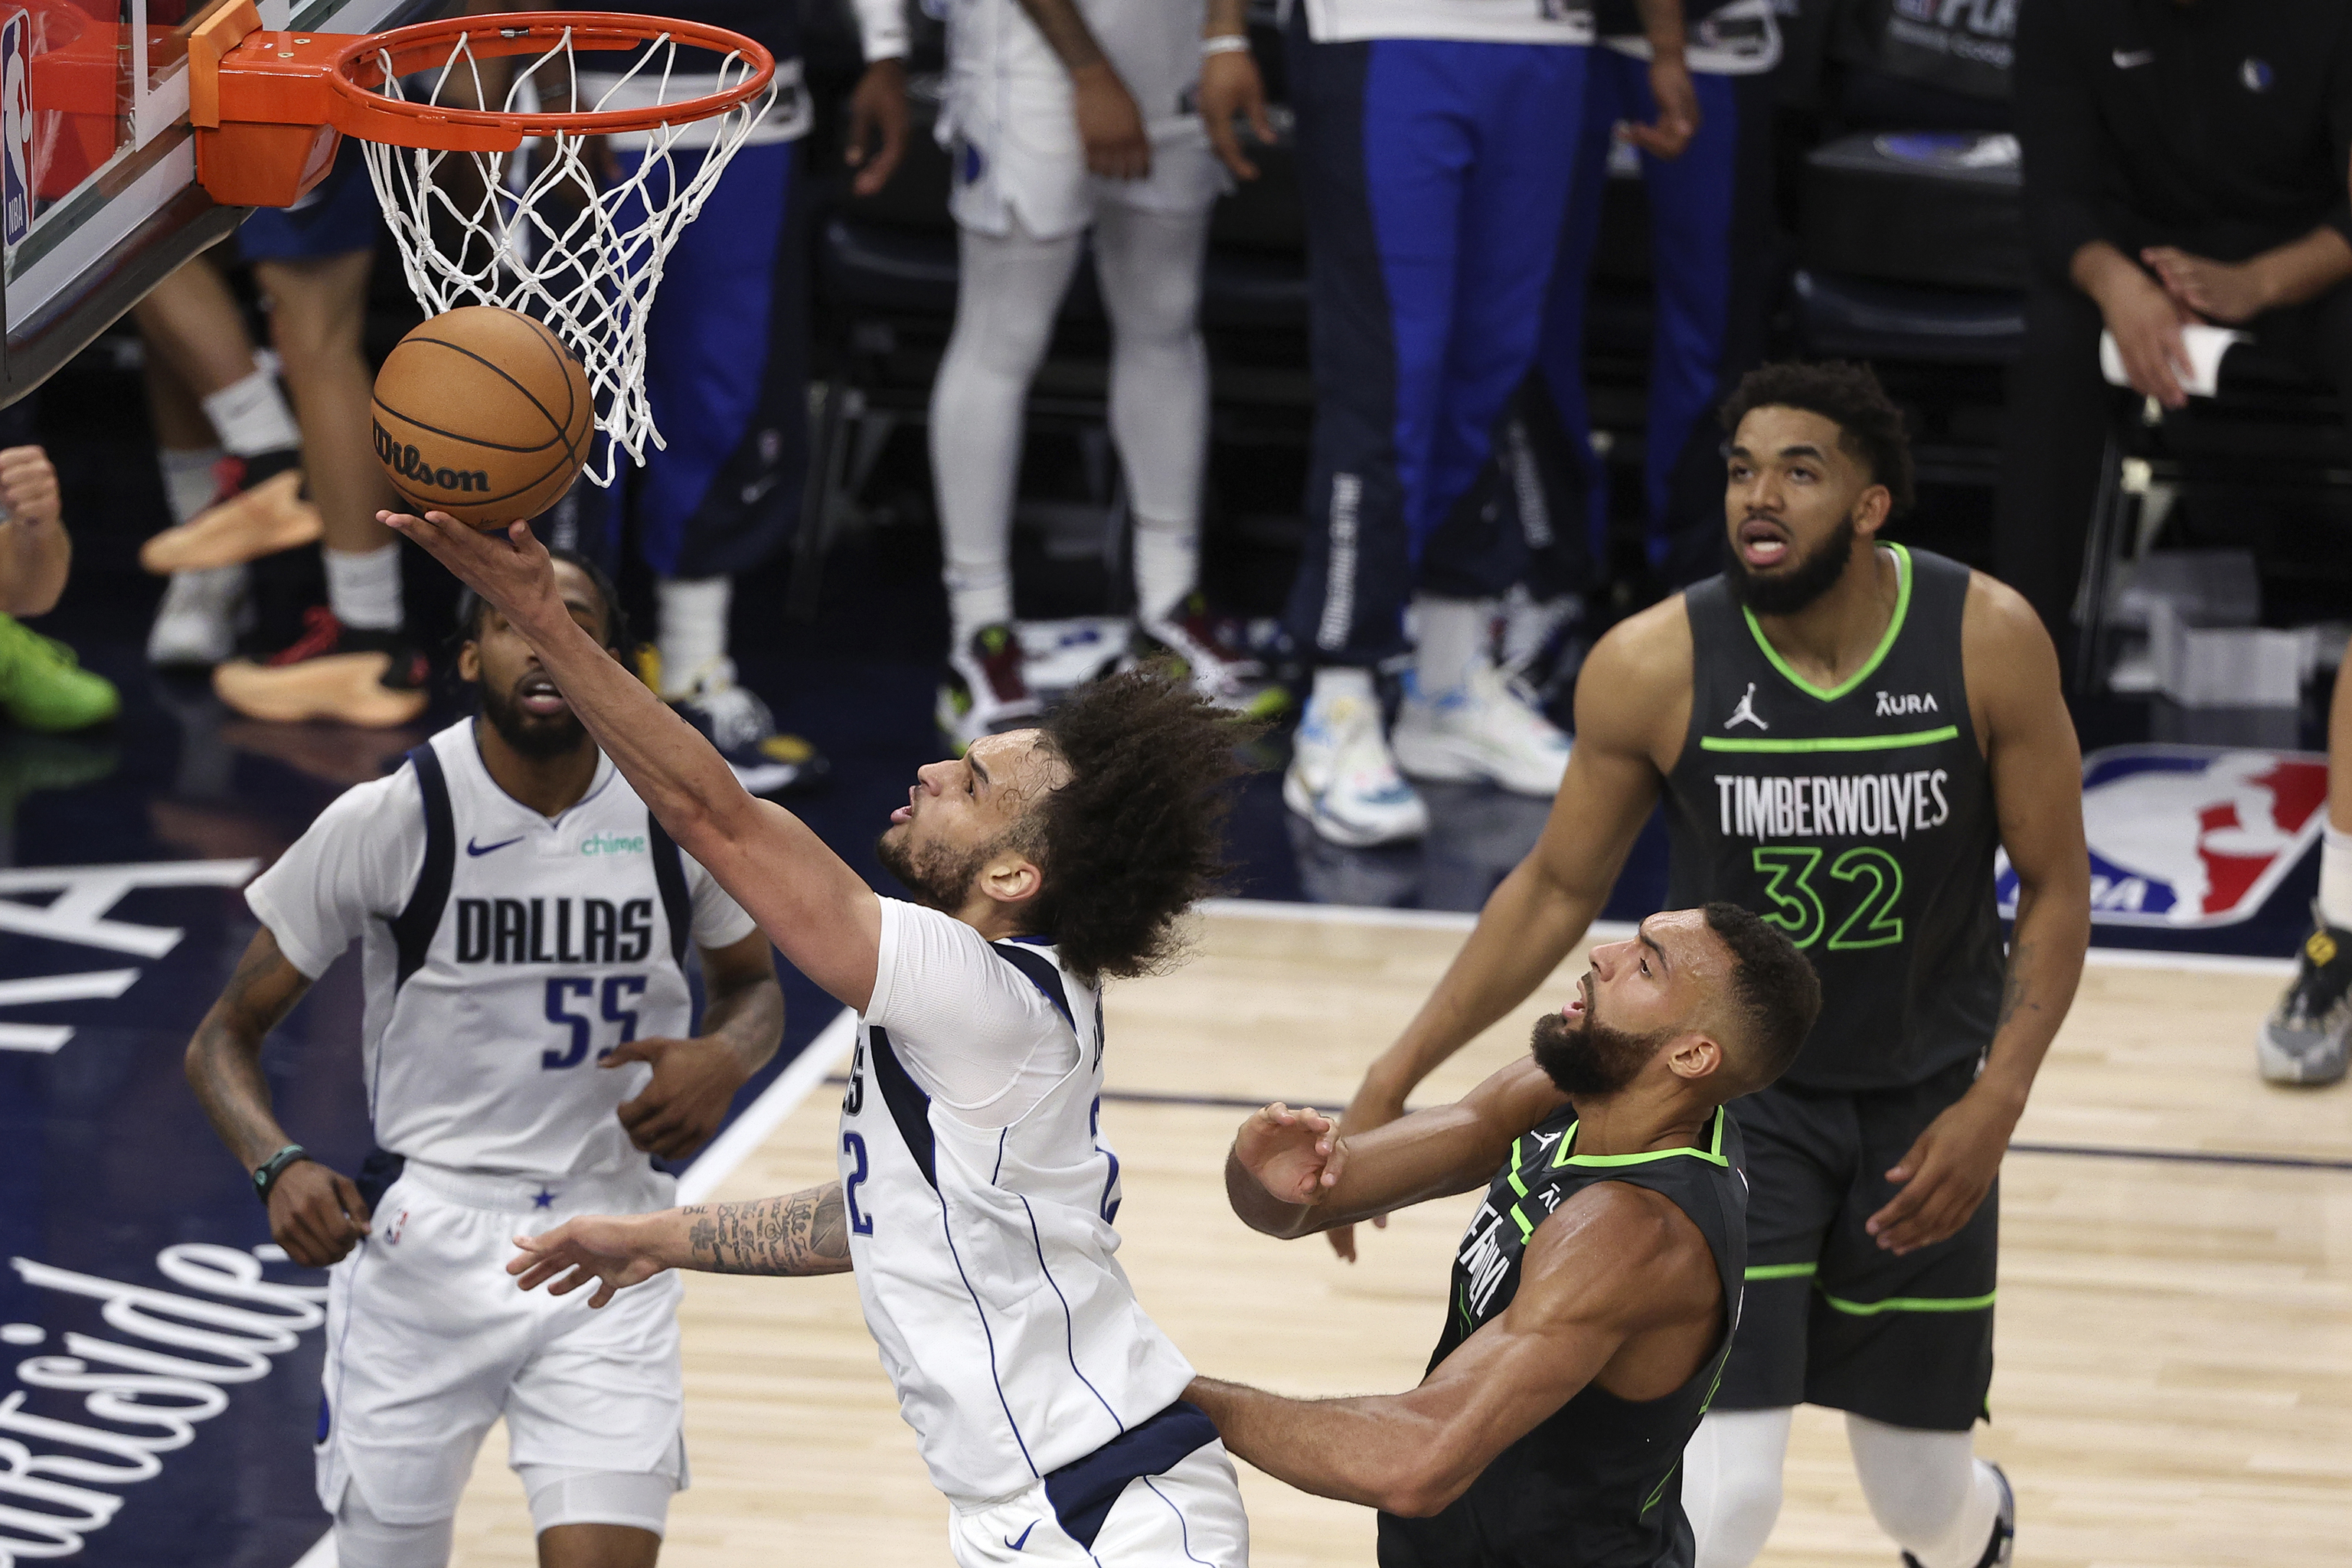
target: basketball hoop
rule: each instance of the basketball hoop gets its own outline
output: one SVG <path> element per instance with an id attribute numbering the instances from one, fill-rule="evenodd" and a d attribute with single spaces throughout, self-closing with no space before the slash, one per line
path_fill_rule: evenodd
<path id="1" fill-rule="evenodd" d="M 196 129 L 198 179 L 219 203 L 291 206 L 331 169 L 341 134 L 358 137 L 413 292 L 429 313 L 479 304 L 521 311 L 556 331 L 586 367 L 606 444 L 589 473 L 601 485 L 612 484 L 620 450 L 642 464 L 646 446 L 663 447 L 645 397 L 646 325 L 667 253 L 776 98 L 772 58 L 759 44 L 721 28 L 636 16 L 580 12 L 514 13 L 450 18 L 366 36 L 262 32 L 251 0 L 234 0 L 194 29 L 190 41 L 190 121 Z M 582 70 L 580 54 L 631 51 L 599 72 Z"/>

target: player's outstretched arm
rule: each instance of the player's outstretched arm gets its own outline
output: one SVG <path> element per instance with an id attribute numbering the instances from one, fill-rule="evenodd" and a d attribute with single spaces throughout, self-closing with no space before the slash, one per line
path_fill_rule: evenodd
<path id="1" fill-rule="evenodd" d="M 1263 1234 L 1288 1239 L 1486 1184 L 1514 1139 L 1558 1111 L 1564 1097 L 1530 1058 L 1496 1072 L 1457 1103 L 1426 1109 L 1360 1135 L 1343 1134 L 1341 1125 L 1310 1110 L 1295 1110 L 1276 1101 L 1243 1122 L 1226 1163 L 1228 1199 L 1238 1218 Z"/>
<path id="2" fill-rule="evenodd" d="M 1886 1177 L 1901 1190 L 1865 1224 L 1882 1247 L 1901 1254 L 1947 1239 L 1969 1221 L 1990 1189 L 2040 1066 L 2075 995 L 2089 936 L 2089 867 L 2082 816 L 2080 746 L 2063 700 L 2056 654 L 2038 616 L 2016 592 L 1979 574 L 1972 581 L 1963 622 L 1963 664 L 1987 752 L 2001 841 L 2019 877 L 2017 906 L 1997 1027 L 1981 1072 L 1967 1094 L 1931 1122 Z"/>
<path id="3" fill-rule="evenodd" d="M 215 1132 L 250 1174 L 293 1141 L 275 1120 L 271 1095 L 259 1062 L 262 1043 L 306 992 L 310 982 L 284 956 L 272 931 L 264 926 L 252 940 L 226 988 L 201 1022 L 184 1053 L 184 1073 Z M 268 1206 L 273 1239 L 295 1263 L 322 1268 L 341 1258 L 369 1229 L 370 1213 L 349 1178 L 307 1158 L 284 1168 L 270 1191 Z"/>
<path id="4" fill-rule="evenodd" d="M 577 1217 L 541 1236 L 515 1237 L 520 1255 L 506 1266 L 522 1290 L 546 1284 L 552 1295 L 564 1295 L 592 1283 L 598 1287 L 589 1304 L 601 1309 L 619 1291 L 672 1268 L 726 1273 L 790 1276 L 840 1273 L 851 1268 L 842 1190 L 838 1181 L 787 1195 L 731 1204 L 687 1205 L 645 1215 Z"/>
<path id="5" fill-rule="evenodd" d="M 704 866 L 791 961 L 830 994 L 861 1011 L 870 998 L 878 960 L 881 913 L 878 897 L 807 826 L 784 808 L 750 795 L 711 743 L 609 654 L 573 620 L 556 591 L 551 558 L 523 522 L 502 534 L 479 532 L 442 512 L 417 516 L 381 512 L 378 520 L 417 542 L 498 609 L 527 638 L 586 728 L 680 847 Z"/>
<path id="6" fill-rule="evenodd" d="M 1475 1332 L 1409 1394 L 1307 1401 L 1196 1377 L 1185 1395 L 1210 1415 L 1231 1452 L 1300 1489 L 1412 1518 L 1435 1514 L 1463 1494 L 1493 1459 L 1598 1377 L 1635 1336 L 1682 1328 L 1700 1353 L 1661 1373 L 1660 1394 L 1687 1380 L 1722 1336 L 1720 1286 L 1706 1244 L 1688 1219 L 1655 1194 L 1609 1182 L 1581 1191 L 1538 1228 L 1525 1255 L 1518 1291 L 1504 1313 Z M 1655 1360 L 1672 1361 L 1671 1346 Z"/>

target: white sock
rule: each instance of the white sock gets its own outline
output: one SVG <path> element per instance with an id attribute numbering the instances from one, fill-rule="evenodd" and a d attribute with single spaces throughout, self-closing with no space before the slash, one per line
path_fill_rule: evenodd
<path id="1" fill-rule="evenodd" d="M 2352 929 L 2352 832 L 2329 825 L 2323 838 L 2318 899 L 2321 918 L 2329 925 L 2342 929 Z"/>
<path id="2" fill-rule="evenodd" d="M 1009 625 L 1013 619 L 1013 581 L 1009 563 L 968 563 L 950 561 L 943 574 L 950 600 L 952 646 L 961 650 L 981 629 L 994 625 Z"/>
<path id="3" fill-rule="evenodd" d="M 1352 667 L 1327 666 L 1317 668 L 1314 673 L 1310 701 L 1318 708 L 1339 700 L 1352 698 L 1370 703 L 1377 700 L 1370 669 Z"/>
<path id="4" fill-rule="evenodd" d="M 1165 619 L 1178 608 L 1198 584 L 1199 536 L 1196 521 L 1162 521 L 1137 514 L 1134 520 L 1133 568 L 1139 617 L 1147 623 Z"/>
<path id="5" fill-rule="evenodd" d="M 1419 695 L 1432 700 L 1464 687 L 1474 664 L 1484 661 L 1491 634 L 1493 606 L 1488 602 L 1416 595 L 1414 606 L 1418 630 L 1416 669 Z"/>
<path id="6" fill-rule="evenodd" d="M 1866 1500 L 1882 1529 L 1926 1568 L 1975 1568 L 1990 1540 L 1999 1509 L 1999 1486 L 1989 1468 L 1974 1458 L 1972 1434 L 1898 1427 L 1849 1413 L 1846 1418 L 1849 1443 Z"/>
<path id="7" fill-rule="evenodd" d="M 403 624 L 400 558 L 397 543 L 389 543 L 370 551 L 349 552 L 322 548 L 330 607 L 343 626 L 353 629 L 384 631 L 399 630 Z"/>
<path id="8" fill-rule="evenodd" d="M 1794 1410 L 1783 1407 L 1759 1410 L 1714 1411 L 1706 1415 L 1684 1453 L 1683 1502 L 1696 1541 L 1696 1568 L 1747 1568 L 1761 1552 L 1772 1531 L 1782 1500 L 1782 1469 Z"/>
<path id="9" fill-rule="evenodd" d="M 726 656 L 732 580 L 724 576 L 698 579 L 663 578 L 656 582 L 658 647 L 664 699 L 675 699 L 691 693 L 700 674 Z"/>
<path id="10" fill-rule="evenodd" d="M 209 506 L 216 492 L 215 467 L 224 453 L 220 447 L 188 449 L 163 448 L 158 451 L 158 462 L 169 506 L 175 523 L 184 524 Z"/>
<path id="11" fill-rule="evenodd" d="M 245 377 L 200 400 L 226 452 L 243 457 L 299 446 L 300 438 L 297 426 L 273 376 L 265 369 L 256 369 Z"/>

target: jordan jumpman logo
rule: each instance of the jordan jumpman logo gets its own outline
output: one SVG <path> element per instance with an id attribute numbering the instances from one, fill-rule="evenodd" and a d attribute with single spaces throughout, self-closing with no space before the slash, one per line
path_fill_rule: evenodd
<path id="1" fill-rule="evenodd" d="M 1756 691 L 1756 682 L 1748 682 L 1746 692 L 1723 727 L 1728 730 L 1743 721 L 1752 723 L 1759 730 L 1769 730 L 1769 725 L 1754 711 L 1753 703 Z"/>

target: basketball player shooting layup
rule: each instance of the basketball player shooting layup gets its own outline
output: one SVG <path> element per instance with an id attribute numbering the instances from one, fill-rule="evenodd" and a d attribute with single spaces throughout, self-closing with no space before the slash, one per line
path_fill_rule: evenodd
<path id="1" fill-rule="evenodd" d="M 1686 1494 L 1702 1568 L 1739 1568 L 1760 1552 L 1777 1515 L 1791 1407 L 1804 1401 L 1847 1411 L 1850 1445 L 1874 1517 L 1922 1568 L 1973 1568 L 2008 1563 L 2013 1506 L 2004 1478 L 1971 1454 L 1991 1374 L 1998 1170 L 2040 1063 L 2072 1000 L 2088 936 L 2088 886 L 2076 746 L 2048 636 L 2016 593 L 1944 559 L 1877 542 L 1889 514 L 1910 500 L 1911 468 L 1900 416 L 1866 368 L 1772 365 L 1748 375 L 1727 405 L 1727 572 L 1623 623 L 1596 646 L 1578 687 L 1576 749 L 1542 839 L 1496 890 L 1439 987 L 1360 1088 L 1345 1122 L 1356 1133 L 1394 1120 L 1412 1086 L 1549 976 L 1601 908 L 1641 826 L 1663 795 L 1672 848 L 1669 901 L 1726 900 L 1753 910 L 1785 931 L 1818 965 L 1825 998 L 1822 1020 L 1781 1084 L 1737 1102 L 1751 1175 L 1749 1298 L 1721 1388 L 1691 1450 Z M 1992 888 L 1997 843 L 2021 878 L 2015 929 L 2005 963 Z"/>
<path id="2" fill-rule="evenodd" d="M 1464 1099 L 1343 1140 L 1326 1118 L 1273 1104 L 1243 1124 L 1226 1166 L 1234 1212 L 1255 1229 L 1286 1238 L 1491 1183 L 1464 1237 L 1453 1272 L 1444 1329 L 1423 1382 L 1403 1395 L 1305 1402 L 1201 1378 L 1190 1390 L 1236 1454 L 1302 1489 L 1381 1508 L 1378 1558 L 1384 1568 L 1688 1568 L 1693 1536 L 1678 1500 L 1680 1456 L 1716 1387 L 1741 1311 L 1748 1200 L 1739 1135 L 1724 1102 L 1770 1083 L 1797 1054 L 1821 1006 L 1819 980 L 1789 940 L 1749 911 L 1722 903 L 1650 917 L 1633 940 L 1596 947 L 1575 997 L 1535 1026 L 1531 1057 L 1501 1070 Z"/>
<path id="3" fill-rule="evenodd" d="M 332 1266 L 317 1479 L 343 1568 L 438 1568 L 448 1560 L 454 1514 L 483 1436 L 501 1414 L 530 1500 L 543 1568 L 646 1568 L 656 1560 L 670 1497 L 686 1483 L 675 1281 L 604 1315 L 511 1290 L 499 1271 L 515 1234 L 584 1212 L 641 1212 L 669 1202 L 676 1184 L 646 1158 L 688 1154 L 715 1132 L 735 1091 L 776 1049 L 783 1006 L 765 940 L 707 871 L 685 858 L 594 744 L 516 627 L 477 599 L 465 609 L 459 674 L 480 688 L 481 715 L 436 734 L 394 776 L 347 791 L 247 893 L 262 928 L 188 1047 L 188 1075 L 222 1139 L 253 1173 L 277 1241 L 298 1264 Z M 355 936 L 362 941 L 366 990 L 362 1053 L 373 1134 L 386 1154 L 362 1173 L 395 1177 L 375 1196 L 306 1155 L 275 1121 L 259 1057 L 264 1038 Z M 626 641 L 611 586 L 579 557 L 554 563 L 548 598 L 591 654 L 620 676 Z M 699 948 L 707 1003 L 697 1038 L 684 956 L 690 935 Z"/>
<path id="4" fill-rule="evenodd" d="M 839 1181 L 785 1197 L 570 1224 L 522 1246 L 510 1268 L 526 1288 L 551 1280 L 559 1292 L 600 1279 L 595 1303 L 670 1268 L 802 1275 L 855 1269 L 863 1310 L 936 1486 L 952 1502 L 952 1551 L 965 1567 L 1019 1562 L 1232 1565 L 1247 1561 L 1246 1528 L 1232 1467 L 1205 1415 L 1181 1399 L 1192 1369 L 1141 1310 L 1115 1258 L 1119 1163 L 1097 1134 L 1104 1058 L 1098 981 L 1151 972 L 1171 959 L 1180 919 L 1221 871 L 1222 784 L 1238 771 L 1233 747 L 1249 732 L 1187 687 L 1139 670 L 1083 687 L 1039 728 L 980 738 L 961 760 L 926 765 L 879 842 L 881 860 L 919 901 L 883 900 L 791 813 L 747 795 L 706 741 L 601 653 L 559 604 L 545 552 L 525 529 L 484 536 L 445 516 L 385 517 L 498 606 L 532 645 L 586 724 L 673 836 L 739 898 L 789 960 L 864 1017 L 840 1122 Z"/>

